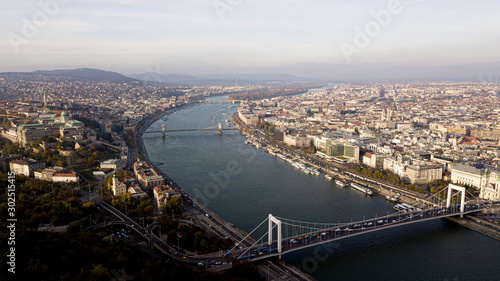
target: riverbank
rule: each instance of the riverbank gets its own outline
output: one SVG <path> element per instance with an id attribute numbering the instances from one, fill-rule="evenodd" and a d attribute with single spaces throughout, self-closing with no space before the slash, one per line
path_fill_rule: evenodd
<path id="1" fill-rule="evenodd" d="M 468 215 L 463 218 L 457 217 L 448 217 L 447 220 L 454 222 L 470 229 L 498 240 L 500 240 L 500 228 L 490 224 L 473 216 Z"/>

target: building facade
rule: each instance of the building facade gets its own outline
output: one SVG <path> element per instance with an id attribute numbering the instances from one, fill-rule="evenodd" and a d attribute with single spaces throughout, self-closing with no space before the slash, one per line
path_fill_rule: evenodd
<path id="1" fill-rule="evenodd" d="M 326 153 L 327 156 L 332 157 L 344 157 L 349 158 L 349 162 L 359 163 L 360 159 L 360 148 L 354 145 L 352 145 L 344 143 L 333 143 L 327 142 Z"/>
<path id="2" fill-rule="evenodd" d="M 127 192 L 127 187 L 125 183 L 120 181 L 117 176 L 116 171 L 115 172 L 112 179 L 112 191 L 114 196 L 119 196 Z"/>
<path id="3" fill-rule="evenodd" d="M 467 185 L 479 189 L 483 186 L 484 182 L 482 181 L 484 180 L 482 176 L 484 172 L 484 169 L 482 169 L 467 165 L 463 164 L 451 164 L 451 182 L 456 184 Z"/>
<path id="4" fill-rule="evenodd" d="M 16 175 L 23 175 L 29 177 L 34 176 L 34 172 L 38 170 L 46 168 L 45 167 L 45 163 L 43 162 L 39 162 L 32 159 L 22 159 L 18 160 L 14 160 L 9 163 L 10 170 L 11 172 L 15 172 Z"/>
<path id="5" fill-rule="evenodd" d="M 159 211 L 162 213 L 165 211 L 165 207 L 167 202 L 174 197 L 179 196 L 181 195 L 170 186 L 168 185 L 158 185 L 160 186 L 155 186 L 153 189 L 155 201 Z"/>
<path id="6" fill-rule="evenodd" d="M 122 159 L 110 159 L 100 163 L 100 168 L 103 169 L 107 169 L 120 170 L 124 168 L 126 163 L 126 161 Z"/>
<path id="7" fill-rule="evenodd" d="M 162 176 L 158 174 L 158 172 L 150 165 L 145 162 L 136 162 L 134 165 L 134 170 L 135 176 L 141 185 L 147 189 L 148 190 L 150 190 L 156 186 L 162 185 L 164 184 L 164 180 Z"/>
<path id="8" fill-rule="evenodd" d="M 500 201 L 500 171 L 487 168 L 479 168 L 463 164 L 453 164 L 451 167 L 451 179 L 452 183 L 471 186 L 479 190 L 479 198 L 489 200 L 496 201 Z"/>

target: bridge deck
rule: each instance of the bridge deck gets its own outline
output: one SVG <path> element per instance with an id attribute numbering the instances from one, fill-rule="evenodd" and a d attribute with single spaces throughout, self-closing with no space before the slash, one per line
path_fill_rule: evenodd
<path id="1" fill-rule="evenodd" d="M 194 131 L 217 131 L 220 129 L 214 128 L 206 128 L 204 129 L 187 129 L 169 130 L 165 130 L 166 134 L 168 132 L 177 132 Z M 236 130 L 240 130 L 236 128 L 223 128 L 221 130 L 225 131 Z M 147 131 L 143 133 L 162 133 L 162 131 L 160 130 L 158 131 Z"/>
<path id="2" fill-rule="evenodd" d="M 303 234 L 286 238 L 282 240 L 282 252 L 278 253 L 275 249 L 272 253 L 267 251 L 277 248 L 277 242 L 274 240 L 271 246 L 266 243 L 255 246 L 249 249 L 243 249 L 246 251 L 236 257 L 244 257 L 251 261 L 255 261 L 281 255 L 306 248 L 323 244 L 342 239 L 377 231 L 411 224 L 426 221 L 461 215 L 460 210 L 453 207 L 450 208 L 434 209 L 411 213 L 401 213 L 363 221 L 346 224 L 340 226 Z M 475 205 L 470 207 L 462 214 L 466 214 L 483 211 Z M 269 247 L 264 251 L 252 251 L 266 246 Z M 372 223 L 372 226 L 367 226 L 368 223 Z"/>

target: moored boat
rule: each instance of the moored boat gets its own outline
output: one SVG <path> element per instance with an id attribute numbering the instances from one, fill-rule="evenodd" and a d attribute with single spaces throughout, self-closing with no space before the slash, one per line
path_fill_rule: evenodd
<path id="1" fill-rule="evenodd" d="M 373 194 L 372 190 L 371 190 L 355 183 L 351 183 L 351 187 L 355 189 L 356 190 L 371 196 L 372 194 L 373 196 Z"/>
<path id="2" fill-rule="evenodd" d="M 337 186 L 344 187 L 349 183 L 344 180 L 340 179 L 336 179 L 335 182 Z"/>
<path id="3" fill-rule="evenodd" d="M 386 200 L 393 202 L 397 202 L 398 201 L 400 196 L 398 195 L 391 196 L 387 195 L 385 196 Z"/>

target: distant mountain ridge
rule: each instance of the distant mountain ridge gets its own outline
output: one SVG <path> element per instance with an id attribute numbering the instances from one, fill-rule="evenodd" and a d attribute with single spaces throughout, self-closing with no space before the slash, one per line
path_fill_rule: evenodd
<path id="1" fill-rule="evenodd" d="M 288 74 L 275 73 L 271 74 L 218 74 L 192 75 L 185 73 L 171 73 L 167 74 L 161 73 L 149 72 L 137 74 L 121 74 L 117 72 L 108 71 L 90 68 L 80 68 L 78 69 L 40 70 L 29 72 L 4 72 L 0 73 L 0 78 L 31 80 L 36 81 L 60 81 L 64 80 L 92 82 L 129 83 L 139 83 L 146 82 L 161 83 L 184 84 L 213 83 L 217 83 L 221 82 L 228 83 L 245 82 L 289 82 L 293 81 L 300 82 L 315 82 L 322 81 L 318 79 L 306 78 Z"/>
<path id="2" fill-rule="evenodd" d="M 172 73 L 168 74 L 149 72 L 138 74 L 130 74 L 126 76 L 140 80 L 145 81 L 163 83 L 191 83 L 217 81 L 234 82 L 237 80 L 242 82 L 246 81 L 257 82 L 270 82 L 277 81 L 281 82 L 290 81 L 301 81 L 299 82 L 310 81 L 314 82 L 321 81 L 318 79 L 306 78 L 288 74 L 216 74 L 208 74 L 196 76 L 184 73 Z"/>
<path id="3" fill-rule="evenodd" d="M 145 72 L 147 73 L 135 74 L 130 74 L 126 76 L 143 81 L 147 82 L 166 83 L 185 83 L 196 82 L 200 80 L 200 78 L 184 73 L 175 73 L 167 74 L 151 72 Z"/>
<path id="4" fill-rule="evenodd" d="M 4 78 L 15 77 L 21 77 L 25 80 L 44 81 L 48 80 L 51 81 L 56 81 L 65 79 L 67 80 L 91 82 L 99 82 L 122 83 L 141 83 L 139 80 L 125 76 L 119 73 L 115 72 L 89 68 L 78 68 L 80 69 L 60 70 L 39 70 L 31 72 L 6 72 L 0 73 L 0 77 Z"/>

